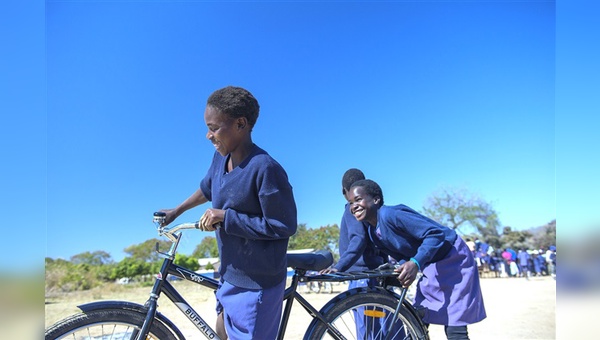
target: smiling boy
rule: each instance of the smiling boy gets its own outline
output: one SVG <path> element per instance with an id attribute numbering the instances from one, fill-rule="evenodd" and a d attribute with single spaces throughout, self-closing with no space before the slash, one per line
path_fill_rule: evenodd
<path id="1" fill-rule="evenodd" d="M 259 105 L 253 95 L 243 88 L 229 86 L 216 91 L 207 100 L 204 118 L 208 130 L 206 137 L 215 147 L 215 152 L 210 166 L 198 189 L 175 209 L 161 210 L 166 213 L 166 226 L 185 211 L 211 200 L 212 208 L 207 209 L 200 219 L 202 231 L 216 231 L 220 262 L 221 284 L 216 292 L 218 320 L 217 331 L 221 339 L 275 339 L 282 311 L 282 303 L 287 273 L 286 253 L 289 239 L 297 230 L 297 213 L 291 186 L 285 171 L 268 153 L 253 143 L 251 133 L 259 114 Z"/>

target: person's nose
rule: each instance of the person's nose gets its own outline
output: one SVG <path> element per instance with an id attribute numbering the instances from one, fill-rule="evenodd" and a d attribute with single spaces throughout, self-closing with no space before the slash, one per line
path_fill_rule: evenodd
<path id="1" fill-rule="evenodd" d="M 207 130 L 206 137 L 208 140 L 212 140 L 214 136 L 212 132 L 209 130 L 208 132 Z"/>

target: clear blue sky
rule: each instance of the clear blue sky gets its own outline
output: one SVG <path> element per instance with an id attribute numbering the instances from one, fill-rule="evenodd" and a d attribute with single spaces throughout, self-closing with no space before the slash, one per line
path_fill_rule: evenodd
<path id="1" fill-rule="evenodd" d="M 282 163 L 293 186 L 298 210 L 298 222 L 313 227 L 339 223 L 344 202 L 340 192 L 341 175 L 350 167 L 357 167 L 382 185 L 387 204 L 405 204 L 420 210 L 428 196 L 443 187 L 463 187 L 493 204 L 503 225 L 519 230 L 540 226 L 556 218 L 556 107 L 556 64 L 555 3 L 542 1 L 520 2 L 314 2 L 136 2 L 47 1 L 45 6 L 44 57 L 46 119 L 25 122 L 47 147 L 41 153 L 46 176 L 37 183 L 31 180 L 21 196 L 32 201 L 36 188 L 45 187 L 44 214 L 37 215 L 21 207 L 21 220 L 46 219 L 45 256 L 65 258 L 86 251 L 104 250 L 120 261 L 124 248 L 157 236 L 151 220 L 153 210 L 174 207 L 194 191 L 207 170 L 214 148 L 206 139 L 202 113 L 209 93 L 228 84 L 245 87 L 258 98 L 262 110 L 252 136 L 255 142 Z M 188 232 L 179 249 L 188 255 L 207 233 Z M 208 204 L 182 215 L 176 222 L 197 221 Z M 27 175 L 28 168 L 3 170 L 10 174 Z M 8 187 L 20 185 L 7 180 Z"/>

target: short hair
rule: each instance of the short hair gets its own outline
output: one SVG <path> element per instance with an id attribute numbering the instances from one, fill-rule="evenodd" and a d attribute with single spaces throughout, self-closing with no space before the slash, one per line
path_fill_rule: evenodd
<path id="1" fill-rule="evenodd" d="M 354 182 L 365 179 L 365 177 L 364 173 L 360 170 L 355 168 L 351 168 L 346 171 L 343 176 L 342 181 L 342 188 L 348 191 Z"/>
<path id="2" fill-rule="evenodd" d="M 380 205 L 384 205 L 384 199 L 381 187 L 375 182 L 373 180 L 365 179 L 364 180 L 360 180 L 355 182 L 351 185 L 351 188 L 360 187 L 364 188 L 365 192 L 369 195 L 373 197 L 380 197 L 381 203 L 380 201 Z"/>
<path id="3" fill-rule="evenodd" d="M 247 90 L 240 87 L 228 86 L 212 92 L 207 101 L 207 105 L 232 118 L 236 118 L 245 117 L 251 127 L 255 125 L 258 117 L 260 108 L 258 102 L 252 94 Z"/>

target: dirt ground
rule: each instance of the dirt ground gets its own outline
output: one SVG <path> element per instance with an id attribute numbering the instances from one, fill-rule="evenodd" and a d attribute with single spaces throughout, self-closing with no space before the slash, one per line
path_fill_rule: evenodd
<path id="1" fill-rule="evenodd" d="M 556 339 L 556 281 L 550 277 L 535 277 L 528 280 L 521 278 L 483 278 L 481 282 L 487 316 L 482 322 L 469 326 L 470 339 Z M 126 300 L 143 304 L 151 288 L 133 288 L 114 285 L 116 287 L 46 297 L 45 314 L 45 327 L 59 320 L 78 311 L 77 304 L 99 300 Z M 214 295 L 201 287 L 183 282 L 174 283 L 182 294 L 205 319 L 210 325 L 214 325 L 216 317 L 214 313 Z M 159 311 L 164 314 L 176 324 L 188 339 L 198 339 L 203 338 L 194 327 L 170 301 L 166 300 L 160 304 Z M 310 316 L 298 305 L 294 305 L 285 338 L 290 340 L 301 339 L 311 320 Z M 334 285 L 334 294 L 302 294 L 318 309 L 336 294 L 346 289 L 346 284 Z M 446 339 L 442 326 L 432 325 L 429 331 L 431 340 Z"/>

